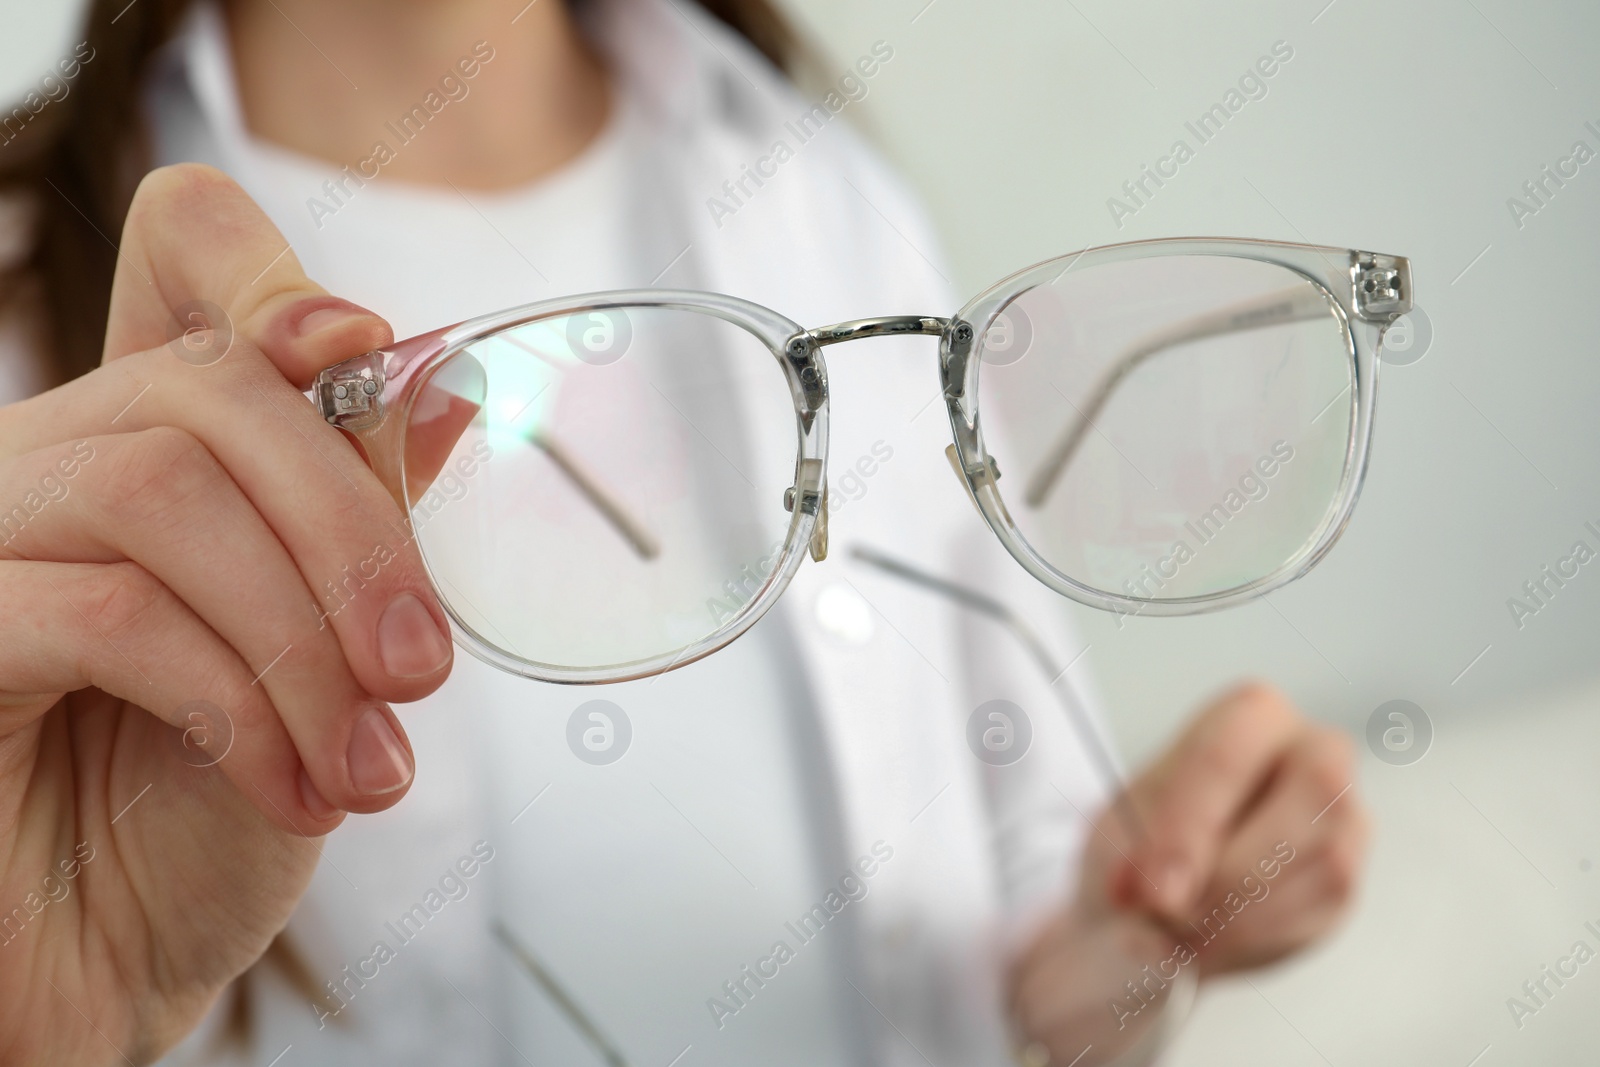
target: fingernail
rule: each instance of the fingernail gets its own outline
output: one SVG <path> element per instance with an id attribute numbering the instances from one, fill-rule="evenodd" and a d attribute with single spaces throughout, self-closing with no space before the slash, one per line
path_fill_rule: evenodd
<path id="1" fill-rule="evenodd" d="M 302 767 L 299 777 L 299 786 L 304 806 L 312 817 L 320 822 L 329 819 L 340 810 L 325 799 L 312 781 L 306 770 Z"/>
<path id="2" fill-rule="evenodd" d="M 414 766 L 410 752 L 400 740 L 386 715 L 378 707 L 370 707 L 355 724 L 349 743 L 347 758 L 352 787 L 359 795 L 371 797 L 392 792 L 406 785 L 413 776 Z"/>
<path id="3" fill-rule="evenodd" d="M 330 327 L 355 319 L 377 319 L 376 315 L 370 311 L 347 301 L 331 297 L 309 299 L 294 307 L 290 314 L 288 325 L 291 334 L 298 338 L 308 337 Z"/>
<path id="4" fill-rule="evenodd" d="M 410 592 L 404 592 L 394 598 L 386 609 L 378 624 L 378 639 L 381 658 L 388 674 L 395 678 L 414 678 L 432 674 L 446 665 L 450 657 L 450 644 L 419 597 Z"/>

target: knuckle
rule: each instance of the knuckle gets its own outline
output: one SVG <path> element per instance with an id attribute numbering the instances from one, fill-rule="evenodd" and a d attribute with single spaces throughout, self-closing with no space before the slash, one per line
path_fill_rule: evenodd
<path id="1" fill-rule="evenodd" d="M 429 590 L 414 541 L 396 509 L 391 512 L 367 500 L 354 497 L 330 504 L 324 527 L 331 532 L 331 540 L 339 546 L 339 573 L 328 577 L 338 586 L 353 584 L 362 588 L 374 585 L 387 589 L 405 587 Z"/>
<path id="2" fill-rule="evenodd" d="M 1282 691 L 1262 680 L 1248 680 L 1232 690 L 1223 703 L 1223 716 L 1226 723 L 1234 729 L 1256 730 L 1276 726 L 1297 716 L 1293 705 Z"/>
<path id="3" fill-rule="evenodd" d="M 327 503 L 325 515 L 330 527 L 343 533 L 353 542 L 359 544 L 368 540 L 378 527 L 378 523 L 390 517 L 374 507 L 362 494 L 350 494 Z"/>
<path id="4" fill-rule="evenodd" d="M 1308 743 L 1308 754 L 1306 758 L 1306 772 L 1312 787 L 1317 790 L 1336 792 L 1346 788 L 1354 780 L 1355 752 L 1353 743 L 1348 736 L 1339 731 L 1320 729 Z"/>
<path id="5" fill-rule="evenodd" d="M 224 475 L 219 464 L 202 443 L 186 431 L 172 426 L 158 426 L 127 436 L 105 471 L 112 490 L 105 504 L 115 521 L 133 524 L 146 524 L 172 518 L 189 501 L 214 490 Z"/>
<path id="6" fill-rule="evenodd" d="M 1231 781 L 1246 773 L 1249 769 L 1247 765 L 1248 757 L 1244 744 L 1237 737 L 1224 734 L 1199 747 L 1193 755 L 1195 777 L 1204 782 Z M 1190 797 L 1179 797 L 1175 800 L 1181 804 L 1188 804 Z"/>
<path id="7" fill-rule="evenodd" d="M 218 371 L 239 380 L 242 387 L 247 389 L 252 385 L 260 387 L 264 381 L 287 384 L 272 362 L 259 346 L 246 336 L 236 336 L 227 360 L 217 366 Z"/>
<path id="8" fill-rule="evenodd" d="M 130 205 L 127 226 L 133 229 L 196 206 L 219 193 L 237 189 L 236 184 L 221 171 L 208 165 L 196 163 L 180 163 L 153 169 L 139 182 Z"/>
<path id="9" fill-rule="evenodd" d="M 1359 855 L 1364 857 L 1371 844 L 1375 825 L 1372 811 L 1358 799 L 1357 803 L 1353 806 L 1353 811 L 1351 836 Z"/>
<path id="10" fill-rule="evenodd" d="M 122 562 L 102 566 L 76 605 L 94 632 L 116 643 L 119 636 L 146 635 L 153 631 L 152 622 L 171 604 L 172 595 L 154 576 L 136 563 Z"/>
<path id="11" fill-rule="evenodd" d="M 246 670 L 225 684 L 218 694 L 218 704 L 227 718 L 228 727 L 236 738 L 258 738 L 271 729 L 271 724 L 278 719 L 278 713 L 264 686 L 252 685 Z"/>
<path id="12" fill-rule="evenodd" d="M 1346 818 L 1345 835 L 1357 855 L 1364 855 L 1370 842 L 1373 829 L 1373 816 L 1367 806 L 1358 798 L 1352 797 L 1353 802 Z"/>
<path id="13" fill-rule="evenodd" d="M 1195 723 L 1188 736 L 1187 746 L 1205 771 L 1224 774 L 1239 774 L 1249 771 L 1249 762 L 1263 753 L 1262 739 L 1279 737 L 1290 732 L 1297 714 L 1287 700 L 1279 691 L 1263 682 L 1251 681 L 1229 690 L 1209 707 Z"/>
<path id="14" fill-rule="evenodd" d="M 1358 889 L 1364 864 L 1364 841 L 1356 837 L 1348 837 L 1338 841 L 1327 849 L 1321 861 L 1325 891 L 1332 898 L 1342 901 L 1351 898 Z"/>
<path id="15" fill-rule="evenodd" d="M 274 414 L 270 433 L 285 432 L 298 441 L 303 434 L 316 434 L 332 429 L 315 416 L 301 393 L 292 386 L 278 367 L 258 345 L 241 331 L 236 331 L 226 358 L 213 366 L 216 373 L 208 387 L 217 402 L 244 412 Z"/>
<path id="16" fill-rule="evenodd" d="M 207 388 L 211 401 L 246 411 L 271 413 L 279 416 L 271 420 L 298 441 L 303 434 L 322 435 L 338 433 L 317 418 L 300 391 L 289 382 L 284 373 L 259 345 L 241 332 L 236 331 L 225 359 L 215 364 L 210 373 Z"/>
<path id="17" fill-rule="evenodd" d="M 246 662 L 250 672 L 264 671 L 270 666 L 272 679 L 296 684 L 315 683 L 319 689 L 326 690 L 345 685 L 342 653 L 336 640 L 327 635 L 321 639 L 280 635 L 278 639 L 282 644 L 271 642 L 268 650 L 261 654 L 261 662 Z"/>
<path id="18" fill-rule="evenodd" d="M 236 334 L 229 349 L 227 358 L 215 365 L 215 380 L 210 387 L 219 391 L 231 402 L 258 407 L 264 403 L 282 402 L 281 397 L 273 397 L 274 392 L 287 396 L 292 390 L 281 373 L 261 349 L 247 338 Z"/>

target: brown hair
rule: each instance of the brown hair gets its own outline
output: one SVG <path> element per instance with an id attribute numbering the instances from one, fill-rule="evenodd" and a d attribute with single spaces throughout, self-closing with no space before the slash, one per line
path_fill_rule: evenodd
<path id="1" fill-rule="evenodd" d="M 78 69 L 65 96 L 34 109 L 25 105 L 0 116 L 0 195 L 22 199 L 32 210 L 31 246 L 21 263 L 0 267 L 0 300 L 12 305 L 39 297 L 46 350 L 57 382 L 77 377 L 100 364 L 117 253 L 115 246 L 133 191 L 148 165 L 139 119 L 137 87 L 148 58 L 173 34 L 194 0 L 91 0 Z M 770 0 L 700 0 L 703 7 L 742 35 L 781 69 L 790 70 L 801 52 L 794 32 Z M 261 960 L 276 969 L 298 993 L 319 1004 L 327 1000 L 303 958 L 281 933 Z M 248 1041 L 253 1023 L 248 988 L 253 968 L 235 983 L 226 1035 Z M 566 0 L 577 7 L 588 0 Z"/>
<path id="2" fill-rule="evenodd" d="M 83 62 L 66 95 L 36 111 L 20 106 L 0 118 L 0 195 L 21 199 L 34 213 L 30 250 L 20 264 L 3 266 L 0 301 L 15 305 L 26 294 L 40 298 L 48 354 L 57 383 L 88 372 L 100 363 L 117 252 L 115 246 L 134 188 L 148 166 L 139 123 L 137 86 L 148 57 L 171 36 L 194 0 L 92 0 L 86 22 L 87 62 Z M 771 0 L 699 0 L 704 8 L 741 34 L 780 68 L 788 70 L 798 51 L 795 34 Z M 567 0 L 576 7 L 587 0 Z"/>

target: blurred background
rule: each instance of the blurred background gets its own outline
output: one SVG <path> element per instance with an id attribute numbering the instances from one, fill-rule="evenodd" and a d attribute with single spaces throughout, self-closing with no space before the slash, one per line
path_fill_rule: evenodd
<path id="1" fill-rule="evenodd" d="M 1228 235 L 1345 245 L 1409 256 L 1433 337 L 1423 359 L 1382 369 L 1373 466 L 1356 517 L 1336 550 L 1308 577 L 1251 606 L 1199 618 L 1122 620 L 1084 609 L 1076 621 L 1129 761 L 1151 753 L 1202 698 L 1241 674 L 1270 677 L 1312 713 L 1349 729 L 1361 742 L 1361 788 L 1378 814 L 1372 872 L 1355 919 L 1328 947 L 1261 978 L 1212 986 L 1169 1062 L 1183 1066 L 1591 1063 L 1600 1033 L 1600 973 L 1581 972 L 1518 1028 L 1507 1001 L 1600 923 L 1600 566 L 1583 568 L 1519 626 L 1507 603 L 1540 575 L 1600 525 L 1600 314 L 1600 160 L 1534 201 L 1522 187 L 1583 142 L 1600 151 L 1600 6 L 1480 0 L 1113 3 L 1109 0 L 876 0 L 788 0 L 791 9 L 839 68 L 881 38 L 896 50 L 855 114 L 927 199 L 961 288 L 972 293 L 1024 264 L 1091 245 L 1163 236 Z M 1294 51 L 1266 86 L 1141 206 L 1122 190 L 1181 136 L 1279 41 Z M 1427 752 L 1378 759 L 1365 739 L 1369 717 L 1396 698 L 1416 704 L 1433 728 Z M 1137 210 L 1113 213 L 1112 196 Z"/>
<path id="2" fill-rule="evenodd" d="M 1241 674 L 1272 678 L 1313 714 L 1347 728 L 1360 742 L 1363 790 L 1378 815 L 1372 871 L 1355 918 L 1327 948 L 1263 976 L 1210 986 L 1169 1061 L 1180 1066 L 1590 1063 L 1600 1031 L 1600 965 L 1585 967 L 1519 1028 L 1506 1004 L 1523 986 L 1600 924 L 1600 723 L 1600 561 L 1587 565 L 1520 621 L 1509 607 L 1580 539 L 1599 549 L 1600 432 L 1596 247 L 1600 247 L 1600 158 L 1532 198 L 1524 187 L 1583 143 L 1600 153 L 1600 5 L 1502 0 L 1362 0 L 1120 4 L 1105 0 L 785 0 L 819 49 L 821 74 L 837 76 L 881 39 L 895 51 L 850 115 L 892 157 L 929 204 L 959 287 L 972 293 L 1024 264 L 1086 246 L 1160 236 L 1233 235 L 1345 245 L 1409 256 L 1432 337 L 1421 360 L 1383 368 L 1373 467 L 1356 517 L 1336 551 L 1307 578 L 1251 606 L 1195 619 L 1120 619 L 1085 610 L 1076 621 L 1130 764 L 1149 754 L 1205 696 Z M 79 5 L 0 3 L 0 97 L 18 98 L 70 43 Z M 1140 205 L 1122 187 L 1158 158 L 1274 46 L 1293 55 L 1180 172 Z M 1413 702 L 1432 732 L 1399 755 L 1367 741 L 1369 719 L 1391 699 Z M 1111 197 L 1137 209 L 1114 214 Z"/>

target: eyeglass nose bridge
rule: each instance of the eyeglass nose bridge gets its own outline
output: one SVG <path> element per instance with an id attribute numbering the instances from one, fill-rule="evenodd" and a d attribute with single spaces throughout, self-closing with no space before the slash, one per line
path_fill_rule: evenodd
<path id="1" fill-rule="evenodd" d="M 843 322 L 809 330 L 791 340 L 804 340 L 818 346 L 823 346 L 866 338 L 902 335 L 942 335 L 951 323 L 948 318 L 933 316 L 885 316 Z"/>
<path id="2" fill-rule="evenodd" d="M 792 361 L 808 360 L 813 349 L 844 342 L 875 337 L 910 335 L 942 336 L 950 325 L 950 319 L 936 316 L 884 316 L 848 321 L 804 331 L 789 338 L 784 347 Z M 795 485 L 786 490 L 784 502 L 786 510 L 793 511 L 796 506 L 815 515 L 809 549 L 813 561 L 820 562 L 826 559 L 828 552 L 828 519 L 826 473 L 819 461 L 802 461 Z"/>

